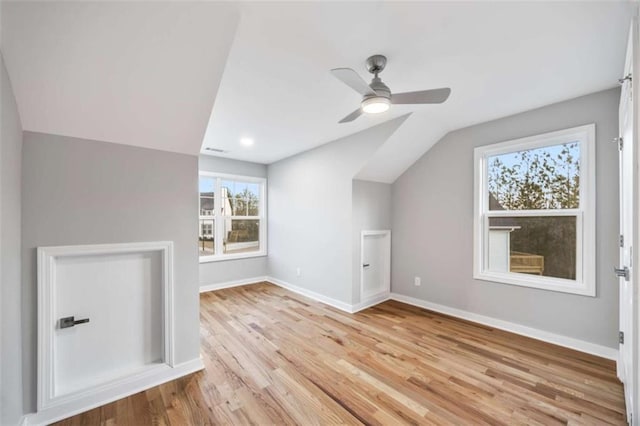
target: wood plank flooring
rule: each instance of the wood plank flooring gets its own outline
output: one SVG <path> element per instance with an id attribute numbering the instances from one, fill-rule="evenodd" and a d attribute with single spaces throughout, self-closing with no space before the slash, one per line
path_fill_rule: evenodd
<path id="1" fill-rule="evenodd" d="M 368 424 L 375 425 L 422 424 L 484 425 L 625 424 L 622 386 L 616 377 L 614 362 L 502 331 L 391 301 L 352 315 L 337 310 L 267 283 L 201 294 L 201 328 L 202 354 L 206 370 L 95 409 L 63 421 L 59 425 L 194 425 L 227 424 L 288 425 Z"/>

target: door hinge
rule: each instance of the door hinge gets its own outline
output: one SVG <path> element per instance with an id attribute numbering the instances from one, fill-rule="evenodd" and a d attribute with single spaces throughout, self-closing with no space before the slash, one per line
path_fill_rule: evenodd
<path id="1" fill-rule="evenodd" d="M 624 235 L 620 234 L 622 235 L 619 235 L 619 247 L 624 247 Z"/>
<path id="2" fill-rule="evenodd" d="M 623 331 L 619 331 L 619 344 L 624 344 L 624 333 Z"/>
<path id="3" fill-rule="evenodd" d="M 624 86 L 625 82 L 629 82 L 628 89 L 628 94 L 629 100 L 633 99 L 633 87 L 632 74 L 630 73 L 624 77 L 620 79 L 618 79 L 618 83 L 623 86 Z"/>
<path id="4" fill-rule="evenodd" d="M 618 79 L 618 83 L 621 85 L 622 85 L 627 81 L 632 82 L 632 74 L 630 73 L 624 77 L 620 79 Z"/>
<path id="5" fill-rule="evenodd" d="M 629 281 L 630 279 L 630 271 L 628 267 L 624 266 L 623 268 L 618 268 L 614 267 L 614 272 L 617 277 L 622 277 L 626 280 L 624 281 Z"/>
<path id="6" fill-rule="evenodd" d="M 615 143 L 617 143 L 618 147 L 618 148 L 621 152 L 623 148 L 623 141 L 624 143 L 622 136 L 620 136 L 613 139 L 614 144 Z"/>

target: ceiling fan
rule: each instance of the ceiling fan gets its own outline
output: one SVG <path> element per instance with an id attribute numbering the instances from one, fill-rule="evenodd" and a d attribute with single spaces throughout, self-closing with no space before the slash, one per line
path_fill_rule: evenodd
<path id="1" fill-rule="evenodd" d="M 443 88 L 392 94 L 389 88 L 379 77 L 379 73 L 383 71 L 387 62 L 387 58 L 382 55 L 373 55 L 366 60 L 367 70 L 375 76 L 369 85 L 352 68 L 337 68 L 331 70 L 332 74 L 338 79 L 359 93 L 363 96 L 360 107 L 339 121 L 339 123 L 351 122 L 364 113 L 369 113 L 373 114 L 387 111 L 391 104 L 437 104 L 445 102 L 451 93 L 451 88 Z"/>

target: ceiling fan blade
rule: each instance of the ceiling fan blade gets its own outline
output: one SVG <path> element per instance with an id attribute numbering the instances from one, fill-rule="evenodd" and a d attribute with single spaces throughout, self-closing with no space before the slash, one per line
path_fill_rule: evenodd
<path id="1" fill-rule="evenodd" d="M 358 109 L 354 111 L 338 122 L 340 123 L 344 123 L 353 121 L 361 115 L 362 115 L 362 110 L 363 109 L 359 108 Z"/>
<path id="2" fill-rule="evenodd" d="M 331 70 L 331 73 L 338 79 L 362 95 L 377 95 L 369 86 L 353 69 L 347 68 L 337 68 Z"/>
<path id="3" fill-rule="evenodd" d="M 437 104 L 445 102 L 448 98 L 451 92 L 451 88 L 440 88 L 436 89 L 392 94 L 391 99 L 391 104 Z"/>

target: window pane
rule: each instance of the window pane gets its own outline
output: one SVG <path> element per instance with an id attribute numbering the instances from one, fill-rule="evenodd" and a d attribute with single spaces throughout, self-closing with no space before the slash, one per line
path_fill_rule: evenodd
<path id="1" fill-rule="evenodd" d="M 246 187 L 247 190 L 247 194 L 249 194 L 249 198 L 255 199 L 259 199 L 260 193 L 260 185 L 256 183 L 248 183 Z"/>
<path id="2" fill-rule="evenodd" d="M 212 196 L 214 191 L 215 185 L 215 178 L 211 177 L 200 176 L 199 179 L 199 189 L 201 193 L 210 193 Z"/>
<path id="3" fill-rule="evenodd" d="M 580 145 L 577 141 L 564 144 L 491 156 L 487 158 L 489 199 L 489 210 L 562 209 L 579 208 Z"/>
<path id="4" fill-rule="evenodd" d="M 246 215 L 251 216 L 259 216 L 260 185 L 257 183 L 245 183 L 243 188 L 242 197 L 244 200 L 244 205 L 246 209 Z"/>
<path id="5" fill-rule="evenodd" d="M 222 206 L 222 210 L 221 214 L 224 215 L 229 216 L 233 215 L 233 210 L 234 182 L 229 180 L 222 180 L 221 183 L 221 189 L 220 187 L 221 192 L 223 205 Z"/>
<path id="6" fill-rule="evenodd" d="M 225 237 L 224 242 L 224 254 L 237 253 L 241 253 L 259 251 L 260 249 L 259 234 L 260 236 L 259 228 L 260 224 L 260 220 L 237 220 L 225 219 L 224 232 Z"/>
<path id="7" fill-rule="evenodd" d="M 213 219 L 200 219 L 199 230 L 199 256 L 209 256 L 215 254 L 215 228 Z"/>
<path id="8" fill-rule="evenodd" d="M 576 216 L 551 216 L 549 217 L 494 217 L 489 219 L 489 250 L 488 257 L 489 271 L 520 273 L 576 280 Z"/>
<path id="9" fill-rule="evenodd" d="M 251 199 L 249 200 L 248 201 L 248 215 L 251 216 L 259 216 L 259 203 L 258 199 Z"/>
<path id="10" fill-rule="evenodd" d="M 200 216 L 209 216 L 213 215 L 214 205 L 214 197 L 215 179 L 207 177 L 200 177 L 199 180 L 200 204 Z"/>
<path id="11" fill-rule="evenodd" d="M 259 216 L 259 210 L 260 184 L 240 181 L 223 180 L 221 183 L 222 187 L 222 194 L 225 200 L 223 207 L 223 215 L 232 216 Z"/>
<path id="12" fill-rule="evenodd" d="M 237 195 L 237 197 L 234 201 L 234 215 L 239 216 L 246 216 L 248 215 L 247 211 L 247 207 L 248 203 L 246 198 L 240 198 L 240 195 Z"/>
<path id="13" fill-rule="evenodd" d="M 214 198 L 210 197 L 205 197 L 201 196 L 200 199 L 200 216 L 211 216 L 213 215 L 214 203 Z"/>
<path id="14" fill-rule="evenodd" d="M 228 216 L 232 216 L 233 214 L 233 207 L 235 200 L 231 198 L 223 198 L 222 215 Z"/>
<path id="15" fill-rule="evenodd" d="M 221 183 L 222 196 L 224 197 L 233 198 L 235 194 L 235 183 L 234 181 L 226 180 L 222 180 Z"/>

